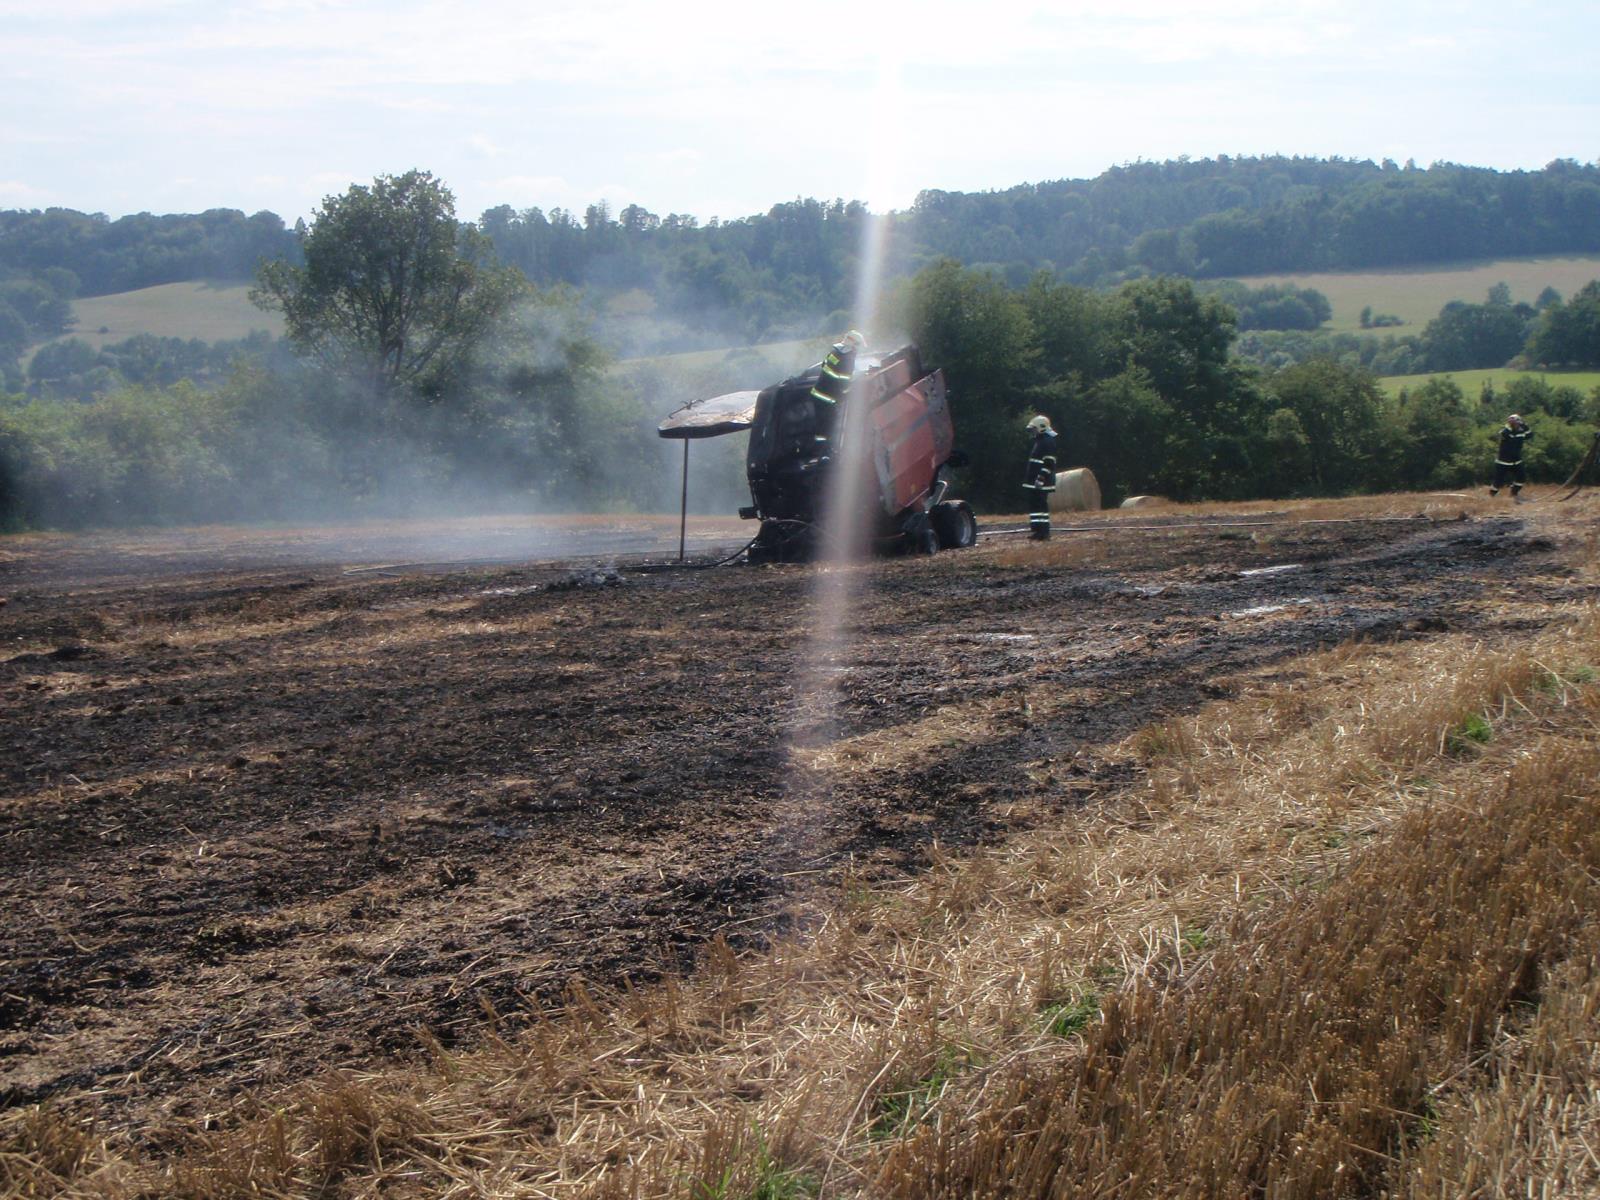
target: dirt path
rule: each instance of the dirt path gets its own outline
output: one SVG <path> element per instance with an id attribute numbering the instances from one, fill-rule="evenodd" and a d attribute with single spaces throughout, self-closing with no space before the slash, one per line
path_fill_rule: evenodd
<path id="1" fill-rule="evenodd" d="M 489 1005 L 513 1017 L 582 976 L 609 981 L 685 962 L 712 935 L 753 940 L 805 915 L 807 897 L 849 868 L 874 876 L 916 870 L 929 843 L 972 844 L 1048 818 L 1066 778 L 1079 804 L 1110 780 L 1094 748 L 1230 688 L 1228 675 L 1354 636 L 1410 637 L 1481 624 L 1486 601 L 1512 587 L 1545 601 L 1583 596 L 1555 542 L 1515 518 L 1133 533 L 1032 546 L 996 540 L 970 552 L 871 565 L 833 718 L 797 735 L 815 570 L 785 566 L 643 576 L 540 566 L 394 577 L 310 567 L 124 580 L 51 572 L 47 551 L 29 558 L 32 585 L 0 613 L 0 644 L 34 647 L 0 662 L 0 1106 L 91 1099 L 135 1130 L 218 1111 L 241 1092 L 413 1048 L 424 1025 L 447 1042 L 475 1035 Z"/>

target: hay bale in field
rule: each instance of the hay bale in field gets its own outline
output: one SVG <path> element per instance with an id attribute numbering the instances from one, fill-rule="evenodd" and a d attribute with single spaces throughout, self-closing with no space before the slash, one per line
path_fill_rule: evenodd
<path id="1" fill-rule="evenodd" d="M 1169 503 L 1166 498 L 1153 495 L 1134 495 L 1123 500 L 1119 507 L 1123 509 L 1131 509 L 1157 507 Z"/>
<path id="2" fill-rule="evenodd" d="M 1092 472 L 1087 467 L 1058 472 L 1056 479 L 1056 490 L 1050 494 L 1049 507 L 1052 512 L 1094 511 L 1101 508 L 1101 495 L 1099 485 Z"/>

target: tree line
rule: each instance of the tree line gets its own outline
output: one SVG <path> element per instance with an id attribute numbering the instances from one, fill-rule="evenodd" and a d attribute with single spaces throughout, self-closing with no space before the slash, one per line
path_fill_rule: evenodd
<path id="1" fill-rule="evenodd" d="M 1600 252 L 1600 165 L 1558 160 L 1537 172 L 1291 157 L 1223 158 L 1123 165 L 1090 180 L 1062 180 L 982 193 L 923 191 L 908 211 L 889 214 L 887 274 L 903 278 L 945 257 L 990 270 L 1016 287 L 1042 269 L 1073 283 L 1105 287 L 1146 275 L 1179 274 L 1197 278 L 1403 265 L 1511 255 Z M 703 224 L 680 213 L 659 217 L 634 204 L 615 216 L 603 205 L 590 206 L 581 217 L 563 210 L 494 208 L 480 222 L 503 261 L 517 265 L 537 284 L 563 282 L 609 294 L 633 289 L 651 300 L 650 318 L 614 321 L 617 338 L 640 338 L 632 353 L 682 348 L 705 331 L 727 331 L 730 341 L 752 341 L 813 331 L 846 306 L 866 210 L 861 204 L 798 198 L 757 216 Z M 1303 297 L 1283 297 L 1259 328 L 1312 328 Z"/>
<path id="2" fill-rule="evenodd" d="M 279 216 L 265 210 L 249 216 L 238 210 L 216 209 L 197 214 L 135 214 L 115 218 L 60 208 L 40 210 L 0 210 L 0 271 L 33 276 L 49 270 L 69 271 L 73 280 L 72 294 L 82 296 L 108 294 L 167 283 L 201 279 L 242 280 L 252 278 L 260 261 L 298 256 L 298 238 Z"/>
<path id="3" fill-rule="evenodd" d="M 1448 378 L 1389 398 L 1368 369 L 1324 356 L 1266 369 L 1229 352 L 1238 332 L 1235 310 L 1184 277 L 1133 280 L 1112 291 L 1086 289 L 1043 273 L 1021 288 L 950 260 L 923 270 L 901 293 L 903 317 L 928 361 L 943 365 L 950 382 L 960 441 L 971 457 L 966 492 L 990 508 L 1015 509 L 1025 420 L 1037 411 L 1050 416 L 1063 436 L 1062 463 L 1092 468 L 1110 498 L 1153 492 L 1177 499 L 1250 499 L 1469 485 L 1488 476 L 1499 425 L 1513 408 L 1528 417 L 1536 433 L 1527 461 L 1535 479 L 1563 478 L 1584 454 L 1600 415 L 1600 388 L 1588 393 L 1530 378 L 1468 397 Z"/>
<path id="4" fill-rule="evenodd" d="M 299 259 L 298 233 L 269 211 L 248 216 L 237 210 L 219 209 L 197 214 L 155 215 L 144 213 L 114 219 L 60 208 L 39 211 L 0 210 L 0 385 L 18 388 L 20 359 L 28 348 L 69 331 L 73 299 L 189 280 L 243 280 L 252 278 L 261 261 Z"/>
<path id="5" fill-rule="evenodd" d="M 40 350 L 29 367 L 37 392 L 0 395 L 0 527 L 59 526 L 404 512 L 445 507 L 656 508 L 665 478 L 639 468 L 659 453 L 654 400 L 608 372 L 610 364 L 573 295 L 562 289 L 536 291 L 516 270 L 496 264 L 479 229 L 456 218 L 450 191 L 426 172 L 413 171 L 328 198 L 301 240 L 303 265 L 279 258 L 261 265 L 255 297 L 286 316 L 283 343 L 258 338 L 234 344 L 224 378 L 206 387 L 193 376 L 217 368 L 216 351 L 169 339 L 131 339 L 97 352 L 73 339 Z M 114 377 L 114 386 L 97 387 L 97 372 Z"/>
<path id="6" fill-rule="evenodd" d="M 1402 265 L 1510 255 L 1600 252 L 1600 165 L 1558 159 L 1539 171 L 1502 171 L 1444 163 L 1428 166 L 1335 158 L 1226 157 L 1118 165 L 1092 179 L 1051 181 L 980 193 L 924 191 L 907 211 L 889 214 L 889 276 L 907 277 L 944 257 L 987 268 L 1017 287 L 1041 269 L 1078 284 L 1109 287 L 1141 275 L 1180 274 L 1200 278 Z M 534 286 L 580 288 L 608 340 L 627 356 L 817 333 L 847 306 L 867 208 L 857 201 L 796 198 L 758 214 L 729 219 L 592 204 L 583 211 L 493 206 L 474 223 L 502 264 L 518 268 Z M 121 217 L 53 210 L 0 212 L 0 277 L 39 282 L 46 271 L 66 272 L 53 285 L 67 299 L 190 279 L 252 279 L 261 260 L 298 263 L 302 238 L 273 213 L 214 210 L 201 214 Z M 6 299 L 0 295 L 0 342 L 4 337 Z"/>
<path id="7" fill-rule="evenodd" d="M 583 296 L 563 285 L 540 288 L 502 261 L 482 226 L 456 218 L 451 191 L 426 171 L 410 171 L 329 197 L 297 239 L 298 255 L 262 263 L 253 297 L 286 317 L 285 341 L 233 347 L 226 368 L 188 344 L 135 339 L 98 352 L 71 341 L 35 356 L 29 392 L 0 396 L 0 522 L 12 526 L 302 516 L 326 509 L 400 512 L 420 503 L 580 509 L 659 506 L 672 479 L 653 423 L 681 399 L 762 384 L 800 366 L 737 353 L 693 377 L 615 367 Z M 1036 410 L 1050 414 L 1066 436 L 1064 462 L 1093 467 L 1111 498 L 1135 492 L 1229 499 L 1464 484 L 1484 473 L 1505 404 L 1530 415 L 1536 432 L 1534 474 L 1565 473 L 1585 445 L 1598 397 L 1529 383 L 1473 399 L 1442 382 L 1389 400 L 1365 366 L 1325 355 L 1260 366 L 1235 353 L 1243 312 L 1310 312 L 1326 299 L 1303 289 L 1214 287 L 1177 276 L 1140 276 L 1113 288 L 1090 288 L 1045 270 L 1016 285 L 1002 272 L 943 258 L 898 281 L 892 296 L 896 320 L 951 379 L 959 439 L 970 457 L 965 491 L 993 511 L 1015 508 L 1022 422 Z M 1600 282 L 1533 311 L 1533 334 L 1553 347 L 1588 338 L 1600 313 Z M 1482 306 L 1446 307 L 1435 340 L 1445 347 L 1449 328 L 1494 329 L 1474 307 L 1523 313 L 1499 290 Z M 739 492 L 737 455 L 712 453 L 715 497 Z M 822 221 L 861 219 L 846 206 Z"/>
<path id="8" fill-rule="evenodd" d="M 1489 289 L 1484 302 L 1448 301 L 1419 334 L 1346 333 L 1286 326 L 1274 328 L 1248 324 L 1241 316 L 1236 354 L 1260 366 L 1279 367 L 1316 358 L 1329 358 L 1347 365 L 1358 365 L 1380 375 L 1405 375 L 1503 367 L 1556 369 L 1600 367 L 1600 280 L 1593 280 L 1565 301 L 1554 288 L 1546 287 L 1533 304 L 1512 301 L 1508 285 L 1500 282 Z M 1231 298 L 1242 285 L 1228 284 L 1214 294 Z M 1387 323 L 1369 318 L 1367 329 L 1375 330 Z"/>

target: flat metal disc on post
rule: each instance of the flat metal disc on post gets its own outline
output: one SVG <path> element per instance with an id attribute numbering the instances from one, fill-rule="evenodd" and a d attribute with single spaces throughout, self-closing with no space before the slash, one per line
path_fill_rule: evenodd
<path id="1" fill-rule="evenodd" d="M 750 389 L 691 402 L 674 411 L 658 424 L 658 435 L 664 438 L 685 439 L 709 438 L 750 429 L 760 391 Z"/>

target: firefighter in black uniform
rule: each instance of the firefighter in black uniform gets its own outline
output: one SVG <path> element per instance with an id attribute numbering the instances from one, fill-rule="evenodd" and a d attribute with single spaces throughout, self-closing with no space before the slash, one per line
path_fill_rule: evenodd
<path id="1" fill-rule="evenodd" d="M 1510 480 L 1512 500 L 1520 502 L 1519 494 L 1525 482 L 1526 472 L 1522 459 L 1525 441 L 1533 434 L 1519 414 L 1511 414 L 1499 432 L 1499 443 L 1492 483 L 1489 490 L 1490 496 L 1495 496 L 1506 483 Z"/>
<path id="2" fill-rule="evenodd" d="M 1023 486 L 1030 496 L 1029 526 L 1031 539 L 1048 541 L 1050 534 L 1049 495 L 1055 490 L 1057 435 L 1046 416 L 1041 415 L 1031 418 L 1026 427 L 1032 438 Z"/>
<path id="3" fill-rule="evenodd" d="M 850 330 L 841 341 L 833 345 L 821 365 L 818 380 L 810 392 L 815 410 L 818 433 L 819 452 L 824 455 L 830 454 L 834 431 L 838 426 L 838 405 L 845 400 L 853 372 L 856 355 L 864 345 L 864 335 L 856 330 Z"/>

